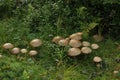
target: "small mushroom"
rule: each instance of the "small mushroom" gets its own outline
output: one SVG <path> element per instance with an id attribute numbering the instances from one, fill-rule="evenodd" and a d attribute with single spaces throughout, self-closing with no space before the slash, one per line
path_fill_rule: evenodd
<path id="1" fill-rule="evenodd" d="M 97 44 L 92 44 L 91 47 L 93 49 L 98 49 L 99 47 L 99 45 Z"/>
<path id="2" fill-rule="evenodd" d="M 82 47 L 81 49 L 82 53 L 87 54 L 91 53 L 93 51 L 88 47 Z"/>
<path id="3" fill-rule="evenodd" d="M 63 39 L 61 40 L 57 43 L 61 46 L 67 46 L 69 42 L 69 40 L 67 39 Z"/>
<path id="4" fill-rule="evenodd" d="M 59 41 L 63 39 L 63 37 L 59 36 L 57 36 L 53 38 L 52 41 L 53 42 L 57 44 L 58 44 Z"/>
<path id="5" fill-rule="evenodd" d="M 95 42 L 99 42 L 103 40 L 103 36 L 97 35 L 98 34 L 94 35 L 93 34 L 93 38 Z"/>
<path id="6" fill-rule="evenodd" d="M 84 47 L 90 46 L 90 43 L 86 41 L 83 41 L 82 44 Z"/>
<path id="7" fill-rule="evenodd" d="M 78 40 L 72 39 L 69 41 L 69 45 L 72 47 L 79 47 L 83 44 Z"/>
<path id="8" fill-rule="evenodd" d="M 21 53 L 27 53 L 28 52 L 27 49 L 21 49 L 21 51 L 20 49 Z"/>
<path id="9" fill-rule="evenodd" d="M 33 39 L 30 43 L 31 46 L 34 47 L 38 47 L 42 45 L 42 41 L 39 39 Z"/>
<path id="10" fill-rule="evenodd" d="M 28 54 L 31 56 L 34 56 L 38 54 L 39 53 L 35 50 L 31 50 Z"/>
<path id="11" fill-rule="evenodd" d="M 101 62 L 102 61 L 101 57 L 97 56 L 96 55 L 93 59 L 94 62 L 97 63 Z"/>
<path id="12" fill-rule="evenodd" d="M 9 43 L 5 43 L 3 46 L 3 48 L 8 49 L 10 49 L 14 47 L 13 44 Z"/>
<path id="13" fill-rule="evenodd" d="M 70 39 L 81 40 L 82 38 L 82 36 L 77 33 L 73 33 L 75 34 L 70 35 L 69 39 L 70 37 Z"/>
<path id="14" fill-rule="evenodd" d="M 0 53 L 0 59 L 3 57 Z"/>
<path id="15" fill-rule="evenodd" d="M 118 70 L 114 70 L 113 73 L 114 74 L 118 74 L 120 72 Z"/>
<path id="16" fill-rule="evenodd" d="M 12 49 L 11 52 L 13 54 L 18 54 L 20 51 L 20 49 L 16 47 Z"/>
<path id="17" fill-rule="evenodd" d="M 78 48 L 70 48 L 68 51 L 68 55 L 71 56 L 77 56 L 81 54 L 81 50 Z"/>

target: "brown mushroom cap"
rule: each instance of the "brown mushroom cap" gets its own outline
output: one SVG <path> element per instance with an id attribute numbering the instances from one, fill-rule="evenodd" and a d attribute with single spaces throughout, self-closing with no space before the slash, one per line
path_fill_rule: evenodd
<path id="1" fill-rule="evenodd" d="M 12 49 L 11 52 L 13 54 L 18 54 L 20 51 L 20 49 L 16 47 Z"/>
<path id="2" fill-rule="evenodd" d="M 3 57 L 0 53 L 0 59 Z"/>
<path id="3" fill-rule="evenodd" d="M 57 43 L 61 46 L 67 46 L 69 41 L 67 39 L 63 39 L 61 40 Z"/>
<path id="4" fill-rule="evenodd" d="M 81 50 L 78 48 L 70 48 L 68 51 L 68 55 L 71 56 L 77 56 L 81 54 Z"/>
<path id="5" fill-rule="evenodd" d="M 83 44 L 78 40 L 72 39 L 69 41 L 69 45 L 72 47 L 79 47 Z"/>
<path id="6" fill-rule="evenodd" d="M 10 49 L 14 47 L 13 44 L 9 43 L 5 43 L 3 46 L 3 48 L 8 49 Z"/>
<path id="7" fill-rule="evenodd" d="M 28 54 L 31 56 L 34 56 L 38 54 L 39 53 L 35 50 L 31 50 Z"/>
<path id="8" fill-rule="evenodd" d="M 59 41 L 63 39 L 63 37 L 59 36 L 57 36 L 53 38 L 52 41 L 53 42 L 57 44 L 58 44 Z"/>
<path id="9" fill-rule="evenodd" d="M 102 60 L 99 56 L 95 56 L 93 59 L 93 61 L 97 63 L 102 61 Z"/>
<path id="10" fill-rule="evenodd" d="M 21 51 L 20 49 L 21 53 L 27 53 L 28 52 L 27 49 L 21 49 Z"/>
<path id="11" fill-rule="evenodd" d="M 91 47 L 93 49 L 98 49 L 99 47 L 99 45 L 97 44 L 92 44 Z"/>
<path id="12" fill-rule="evenodd" d="M 78 34 L 75 33 L 71 35 L 70 36 L 69 38 L 71 39 L 80 40 L 82 39 L 82 36 L 77 33 Z"/>
<path id="13" fill-rule="evenodd" d="M 34 47 L 38 47 L 42 45 L 42 41 L 39 39 L 33 39 L 30 43 L 31 46 Z"/>
<path id="14" fill-rule="evenodd" d="M 83 41 L 82 44 L 84 47 L 90 46 L 90 43 L 87 41 Z"/>
<path id="15" fill-rule="evenodd" d="M 97 35 L 98 34 L 94 35 L 93 34 L 93 38 L 95 42 L 99 42 L 103 40 L 103 36 Z"/>
<path id="16" fill-rule="evenodd" d="M 87 54 L 91 53 L 93 51 L 88 47 L 82 47 L 81 49 L 82 53 Z"/>

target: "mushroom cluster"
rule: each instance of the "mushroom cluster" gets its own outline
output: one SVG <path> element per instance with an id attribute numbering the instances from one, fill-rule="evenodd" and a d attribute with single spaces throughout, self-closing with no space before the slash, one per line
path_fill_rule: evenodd
<path id="1" fill-rule="evenodd" d="M 92 48 L 94 50 L 99 48 L 99 45 L 94 43 L 92 45 L 90 42 L 81 40 L 84 38 L 82 37 L 83 33 L 81 32 L 76 32 L 78 33 L 71 34 L 69 37 L 65 38 L 61 36 L 57 36 L 52 39 L 52 43 L 53 42 L 61 46 L 70 46 L 69 50 L 68 51 L 68 55 L 71 56 L 77 56 L 81 54 L 88 54 L 92 53 Z"/>
<path id="2" fill-rule="evenodd" d="M 8 50 L 11 54 L 15 55 L 20 54 L 18 53 L 24 54 L 28 53 L 29 56 L 34 56 L 38 54 L 38 51 L 37 50 L 33 50 L 37 47 L 40 47 L 42 45 L 42 41 L 39 39 L 34 39 L 30 41 L 30 47 L 33 48 L 35 48 L 31 50 L 29 48 L 29 52 L 28 49 L 24 48 L 20 49 L 21 48 L 16 47 L 11 43 L 7 43 L 3 44 L 3 47 L 2 45 L 3 49 L 4 49 Z"/>

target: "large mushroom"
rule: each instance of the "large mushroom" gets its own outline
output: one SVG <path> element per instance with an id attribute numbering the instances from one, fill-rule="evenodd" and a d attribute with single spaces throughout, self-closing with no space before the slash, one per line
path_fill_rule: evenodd
<path id="1" fill-rule="evenodd" d="M 30 43 L 31 46 L 34 47 L 38 47 L 42 45 L 42 41 L 39 39 L 33 39 Z"/>
<path id="2" fill-rule="evenodd" d="M 20 49 L 16 47 L 12 49 L 11 52 L 13 54 L 18 54 L 20 51 Z"/>
<path id="3" fill-rule="evenodd" d="M 77 56 L 81 54 L 81 50 L 78 48 L 70 48 L 68 51 L 68 55 L 71 56 Z"/>
<path id="4" fill-rule="evenodd" d="M 13 44 L 9 43 L 5 43 L 3 46 L 4 49 L 10 49 L 14 47 Z"/>
<path id="5" fill-rule="evenodd" d="M 87 54 L 89 54 L 93 51 L 88 47 L 82 47 L 81 49 L 82 53 Z"/>
<path id="6" fill-rule="evenodd" d="M 69 45 L 72 47 L 79 47 L 83 44 L 78 40 L 72 39 L 69 41 Z"/>
<path id="7" fill-rule="evenodd" d="M 82 39 L 82 37 L 79 33 L 75 33 L 71 35 L 70 36 L 69 38 L 71 39 L 80 40 Z"/>

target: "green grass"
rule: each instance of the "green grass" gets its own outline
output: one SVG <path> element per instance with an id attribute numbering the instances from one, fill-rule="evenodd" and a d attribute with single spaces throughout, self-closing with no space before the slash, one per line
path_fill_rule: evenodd
<path id="1" fill-rule="evenodd" d="M 120 58 L 120 50 L 116 48 L 119 43 L 119 41 L 115 41 L 110 38 L 98 43 L 100 47 L 99 49 L 94 51 L 89 55 L 81 55 L 77 57 L 70 57 L 67 55 L 67 51 L 69 47 L 61 47 L 51 42 L 52 38 L 55 36 L 59 35 L 67 37 L 69 35 L 75 32 L 79 31 L 79 29 L 70 29 L 69 27 L 64 29 L 63 28 L 59 29 L 56 30 L 56 28 L 48 25 L 49 26 L 40 26 L 39 31 L 36 33 L 30 33 L 30 27 L 18 20 L 11 19 L 7 20 L 4 20 L 0 22 L 0 52 L 3 56 L 0 60 L 0 80 L 119 80 L 120 78 L 120 73 L 116 74 L 117 75 L 113 74 L 113 71 L 117 69 L 120 71 L 120 64 L 115 61 L 116 58 Z M 2 49 L 2 45 L 6 42 L 10 42 L 14 44 L 16 46 L 22 48 L 28 48 L 30 40 L 35 39 L 33 38 L 38 38 L 42 40 L 43 41 L 43 45 L 39 48 L 37 48 L 39 54 L 33 58 L 25 55 L 10 55 L 8 51 Z M 100 68 L 96 67 L 92 60 L 94 56 L 99 56 L 103 58 L 102 67 Z M 90 36 L 87 40 L 91 42 L 92 43 L 94 43 Z"/>

